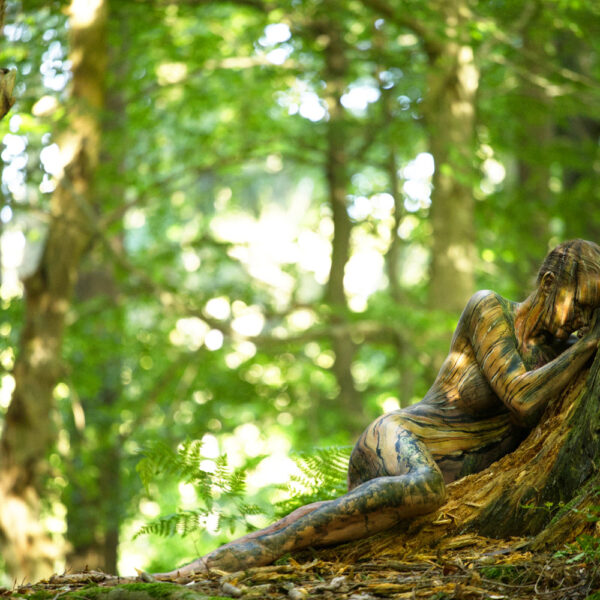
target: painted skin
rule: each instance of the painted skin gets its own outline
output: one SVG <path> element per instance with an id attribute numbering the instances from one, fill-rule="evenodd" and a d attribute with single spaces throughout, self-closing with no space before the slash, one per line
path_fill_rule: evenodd
<path id="1" fill-rule="evenodd" d="M 483 469 L 515 448 L 539 419 L 547 403 L 567 386 L 595 353 L 600 339 L 600 250 L 595 244 L 575 240 L 584 244 L 583 251 L 592 250 L 593 259 L 599 267 L 592 275 L 578 265 L 579 245 L 570 250 L 572 264 L 562 257 L 558 274 L 549 271 L 540 273 L 537 290 L 521 304 L 511 302 L 490 291 L 480 291 L 471 298 L 463 312 L 452 340 L 449 353 L 428 393 L 418 404 L 383 415 L 372 423 L 360 437 L 351 455 L 348 478 L 350 492 L 337 499 L 304 506 L 269 527 L 236 540 L 168 574 L 182 574 L 214 568 L 230 571 L 268 564 L 287 552 L 311 546 L 322 546 L 364 537 L 386 529 L 403 519 L 433 511 L 443 503 L 446 496 L 445 484 Z M 582 336 L 573 343 L 568 337 L 578 329 Z"/>

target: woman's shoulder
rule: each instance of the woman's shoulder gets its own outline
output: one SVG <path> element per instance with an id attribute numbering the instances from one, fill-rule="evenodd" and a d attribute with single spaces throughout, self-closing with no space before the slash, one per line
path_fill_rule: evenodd
<path id="1" fill-rule="evenodd" d="M 489 320 L 491 324 L 499 324 L 502 322 L 512 323 L 514 316 L 514 311 L 516 303 L 506 299 L 496 292 L 489 290 L 481 290 L 473 294 L 467 303 L 463 313 L 463 317 L 477 323 L 482 320 Z"/>
<path id="2" fill-rule="evenodd" d="M 473 294 L 467 303 L 465 310 L 473 310 L 478 309 L 480 310 L 485 308 L 506 307 L 512 304 L 512 303 L 493 290 L 484 289 L 478 291 Z"/>

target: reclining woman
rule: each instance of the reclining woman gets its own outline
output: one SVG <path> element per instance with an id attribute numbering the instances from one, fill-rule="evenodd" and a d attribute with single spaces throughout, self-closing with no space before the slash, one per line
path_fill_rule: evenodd
<path id="1" fill-rule="evenodd" d="M 386 529 L 403 519 L 433 511 L 445 501 L 445 484 L 485 468 L 504 455 L 514 450 L 538 421 L 546 405 L 570 383 L 594 354 L 600 339 L 600 282 L 600 246 L 584 240 L 573 240 L 559 245 L 548 254 L 539 271 L 534 292 L 522 303 L 511 302 L 491 291 L 480 291 L 471 298 L 463 312 L 451 342 L 450 351 L 433 384 L 422 401 L 410 407 L 393 411 L 378 418 L 361 435 L 351 455 L 348 476 L 349 492 L 334 500 L 314 503 L 300 508 L 274 524 L 223 546 L 172 573 L 187 573 L 215 568 L 229 571 L 268 564 L 285 553 L 311 546 L 322 546 L 361 538 Z M 579 339 L 570 336 L 577 331 Z"/>

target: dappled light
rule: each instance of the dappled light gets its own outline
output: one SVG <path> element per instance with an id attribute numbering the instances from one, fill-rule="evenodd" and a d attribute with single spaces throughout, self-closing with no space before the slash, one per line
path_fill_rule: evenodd
<path id="1" fill-rule="evenodd" d="M 102 0 L 73 0 L 69 9 L 72 26 L 84 28 L 91 25 L 98 17 L 98 13 L 101 9 L 103 5 Z"/>
<path id="2" fill-rule="evenodd" d="M 0 405 L 4 411 L 9 406 L 10 402 L 15 386 L 15 381 L 13 376 L 9 374 L 4 374 L 0 381 Z M 3 355 L 2 366 L 6 369 L 10 368 L 10 364 L 12 361 L 8 362 Z"/>
<path id="3" fill-rule="evenodd" d="M 455 0 L 428 5 L 372 2 L 159 2 L 72 0 L 68 4 L 9 2 L 1 13 L 4 41 L 0 54 L 0 425 L 0 584 L 48 577 L 56 571 L 156 572 L 171 569 L 276 518 L 279 503 L 345 492 L 345 475 L 334 485 L 314 466 L 317 484 L 299 468 L 298 453 L 344 457 L 370 420 L 420 401 L 436 378 L 464 306 L 477 289 L 491 289 L 515 303 L 527 297 L 540 259 L 556 244 L 573 237 L 599 241 L 599 37 L 592 34 L 599 15 L 590 3 L 526 3 L 520 8 Z M 566 289 L 545 318 L 547 326 L 565 330 L 592 310 Z M 464 370 L 469 354 L 454 351 L 445 363 Z M 13 71 L 17 81 L 10 95 L 3 86 Z"/>

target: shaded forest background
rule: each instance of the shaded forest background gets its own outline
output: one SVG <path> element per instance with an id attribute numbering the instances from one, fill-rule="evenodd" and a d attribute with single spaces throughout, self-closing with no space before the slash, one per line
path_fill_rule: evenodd
<path id="1" fill-rule="evenodd" d="M 198 504 L 191 486 L 167 478 L 145 490 L 135 469 L 148 443 L 158 440 L 174 448 L 186 439 L 203 440 L 204 469 L 212 470 L 219 455 L 248 472 L 248 500 L 267 506 L 284 493 L 274 487 L 290 477 L 290 451 L 351 444 L 362 427 L 381 412 L 418 401 L 431 383 L 464 303 L 476 288 L 491 288 L 516 301 L 528 295 L 537 266 L 550 247 L 572 237 L 600 240 L 600 6 L 578 0 L 526 0 L 515 2 L 340 0 L 203 2 L 194 0 L 30 2 L 5 2 L 0 67 L 17 70 L 16 103 L 0 123 L 2 151 L 0 330 L 0 544 L 6 583 L 13 577 L 36 580 L 66 566 L 132 574 L 135 567 L 162 571 L 201 554 L 232 534 L 207 517 L 200 533 L 177 540 L 133 535 L 149 518 Z"/>

